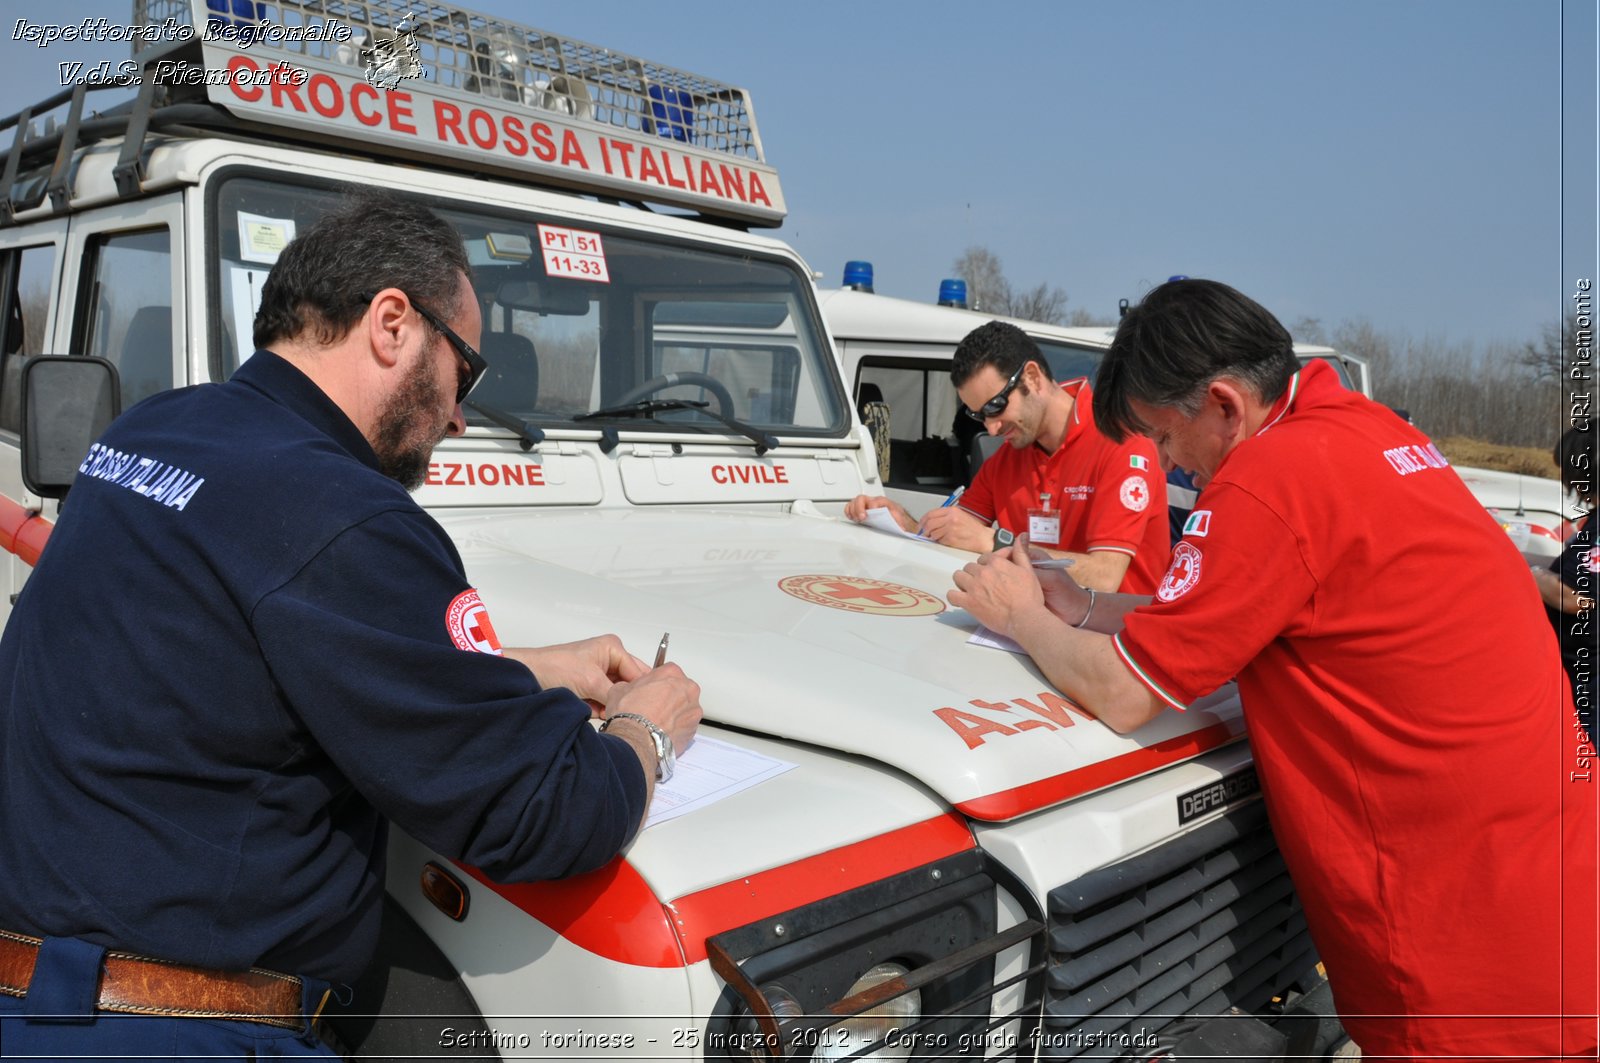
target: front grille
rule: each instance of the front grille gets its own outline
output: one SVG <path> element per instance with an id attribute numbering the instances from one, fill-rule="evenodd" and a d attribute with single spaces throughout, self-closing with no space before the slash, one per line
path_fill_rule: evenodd
<path id="1" fill-rule="evenodd" d="M 1040 1058 L 1107 1058 L 1147 1054 L 1161 1031 L 1184 1017 L 1221 1014 L 1233 1008 L 1261 1014 L 1275 997 L 1314 969 L 1317 959 L 1301 909 L 1261 805 L 1257 801 L 1144 854 L 1098 870 L 1050 891 L 1048 903 L 1048 969 L 1039 1051 Z"/>
<path id="2" fill-rule="evenodd" d="M 920 1017 L 897 1029 L 896 1044 L 909 1046 L 912 1063 L 1017 1058 L 1031 1051 L 1040 1001 L 1044 924 L 1036 910 L 1004 930 L 997 929 L 998 895 L 1002 890 L 1030 909 L 1026 893 L 1007 870 L 975 848 L 858 889 L 709 938 L 706 952 L 724 987 L 706 1029 L 705 1057 L 709 1063 L 807 1059 L 836 1023 L 915 989 L 920 995 Z M 884 960 L 905 966 L 907 973 L 892 983 L 846 997 L 861 972 Z M 1001 975 L 996 959 L 1018 947 L 1026 947 L 1027 961 Z M 779 990 L 799 1011 L 776 1008 Z M 856 1049 L 856 1059 L 884 1046 L 876 1043 Z"/>

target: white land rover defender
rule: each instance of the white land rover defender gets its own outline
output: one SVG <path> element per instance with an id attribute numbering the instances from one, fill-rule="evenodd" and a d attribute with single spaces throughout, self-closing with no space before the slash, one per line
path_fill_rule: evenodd
<path id="1" fill-rule="evenodd" d="M 873 293 L 871 264 L 859 260 L 846 267 L 846 286 L 819 292 L 822 308 L 856 401 L 885 401 L 890 414 L 888 461 L 884 471 L 886 493 L 918 515 L 969 479 L 996 441 L 985 441 L 977 422 L 957 415 L 957 400 L 948 375 L 955 348 L 968 331 L 996 317 L 966 309 L 959 298 L 933 305 Z M 1557 480 L 1471 467 L 1455 468 L 1475 497 L 1495 516 L 1530 562 L 1543 566 L 1559 552 L 1580 509 Z M 1019 327 L 1038 344 L 1058 381 L 1093 375 L 1116 330 L 1102 327 L 1068 327 L 1002 317 Z M 1372 397 L 1370 369 L 1365 359 L 1321 345 L 1295 344 L 1301 362 L 1315 358 L 1329 362 L 1347 387 Z M 1168 485 L 1174 501 L 1184 509 L 1192 508 L 1194 492 Z"/>
<path id="2" fill-rule="evenodd" d="M 1053 691 L 1024 657 L 967 643 L 974 624 L 942 599 L 964 555 L 841 520 L 844 501 L 881 486 L 870 435 L 854 412 L 806 265 L 785 245 L 747 230 L 780 224 L 786 207 L 744 91 L 633 56 L 440 4 L 284 0 L 254 6 L 284 33 L 195 32 L 188 4 L 146 0 L 135 21 L 192 30 L 141 50 L 124 86 L 76 85 L 0 121 L 6 197 L 0 201 L 0 534 L 13 593 L 26 579 L 96 428 L 90 371 L 116 381 L 122 407 L 164 389 L 227 378 L 250 353 L 253 310 L 277 252 L 352 184 L 415 194 L 459 227 L 471 255 L 491 372 L 468 405 L 468 433 L 439 447 L 419 499 L 453 536 L 505 644 L 545 644 L 613 630 L 640 649 L 670 630 L 672 657 L 703 686 L 706 723 L 680 763 L 677 816 L 653 823 L 606 869 L 567 881 L 502 885 L 397 833 L 391 840 L 383 955 L 333 1033 L 363 1058 L 502 1054 L 522 1058 L 827 1059 L 1138 1058 L 1162 1053 L 1320 1056 L 1341 1040 L 1299 906 L 1264 816 L 1233 692 L 1120 737 Z"/>

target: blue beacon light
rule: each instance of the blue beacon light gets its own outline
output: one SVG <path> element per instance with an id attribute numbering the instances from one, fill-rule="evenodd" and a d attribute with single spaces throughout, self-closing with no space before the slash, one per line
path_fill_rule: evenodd
<path id="1" fill-rule="evenodd" d="M 874 280 L 872 263 L 862 260 L 852 260 L 846 262 L 844 269 L 843 282 L 845 288 L 870 293 L 874 292 L 873 282 Z"/>
<path id="2" fill-rule="evenodd" d="M 963 279 L 946 278 L 941 281 L 938 298 L 938 305 L 964 309 L 968 308 L 967 293 L 967 284 Z"/>

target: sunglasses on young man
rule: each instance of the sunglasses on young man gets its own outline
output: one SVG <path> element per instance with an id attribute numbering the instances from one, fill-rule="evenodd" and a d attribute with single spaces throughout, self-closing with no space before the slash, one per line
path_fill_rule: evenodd
<path id="1" fill-rule="evenodd" d="M 1000 416 L 1006 409 L 1012 392 L 1017 386 L 1028 363 L 1025 361 L 1012 373 L 1003 389 L 992 398 L 980 406 L 976 411 L 962 404 L 962 412 L 980 422 Z"/>
<path id="2" fill-rule="evenodd" d="M 463 404 L 489 368 L 483 356 L 449 327 L 441 318 L 429 311 L 413 298 L 410 305 L 428 324 L 442 335 L 451 345 L 465 365 L 466 372 L 461 375 L 455 400 L 457 405 Z M 375 297 L 375 293 L 361 296 L 369 304 Z"/>

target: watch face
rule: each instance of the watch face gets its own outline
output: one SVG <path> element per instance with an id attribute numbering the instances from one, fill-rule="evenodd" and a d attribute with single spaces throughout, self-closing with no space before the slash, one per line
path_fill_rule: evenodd
<path id="1" fill-rule="evenodd" d="M 996 531 L 994 540 L 996 549 L 1007 547 L 1013 545 L 1015 538 L 1014 533 L 1006 529 L 1002 528 Z"/>

